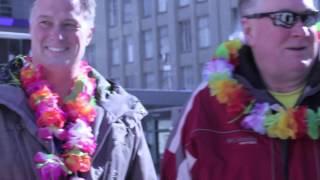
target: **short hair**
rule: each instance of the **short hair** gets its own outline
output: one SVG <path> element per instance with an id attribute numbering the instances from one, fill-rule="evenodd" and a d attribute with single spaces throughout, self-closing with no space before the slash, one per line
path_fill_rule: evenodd
<path id="1" fill-rule="evenodd" d="M 82 13 L 83 13 L 85 18 L 89 23 L 90 27 L 93 27 L 94 25 L 95 18 L 96 12 L 96 1 L 94 0 L 79 0 L 80 2 L 80 9 Z M 33 3 L 31 10 L 29 21 L 31 21 L 33 12 L 33 10 L 35 7 L 38 0 L 35 0 Z"/>

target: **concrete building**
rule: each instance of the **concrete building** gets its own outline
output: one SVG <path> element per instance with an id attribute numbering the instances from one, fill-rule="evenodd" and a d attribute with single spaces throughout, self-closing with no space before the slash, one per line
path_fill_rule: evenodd
<path id="1" fill-rule="evenodd" d="M 237 27 L 237 6 L 238 0 L 97 0 L 97 12 L 95 34 L 94 39 L 87 49 L 86 58 L 90 64 L 97 68 L 105 77 L 113 79 L 121 84 L 133 94 L 139 97 L 149 110 L 150 114 L 143 122 L 146 135 L 156 166 L 159 167 L 159 160 L 163 151 L 167 137 L 174 121 L 178 119 L 181 114 L 182 108 L 193 90 L 201 81 L 201 72 L 204 65 L 211 57 L 218 44 L 227 39 Z M 29 53 L 30 45 L 28 30 L 28 17 L 31 4 L 34 0 L 0 0 L 0 64 L 6 61 L 14 55 Z"/>
<path id="2" fill-rule="evenodd" d="M 99 2 L 96 29 L 96 40 L 94 44 L 95 56 L 101 58 L 95 58 L 93 63 L 105 76 L 113 78 L 128 88 L 186 90 L 191 90 L 197 86 L 201 80 L 201 70 L 203 66 L 210 58 L 214 49 L 221 41 L 225 40 L 234 28 L 237 0 L 231 0 L 225 1 L 213 0 L 134 0 L 107 0 Z"/>
<path id="3" fill-rule="evenodd" d="M 92 57 L 90 62 L 105 76 L 113 79 L 129 89 L 131 93 L 137 95 L 147 107 L 150 114 L 144 121 L 145 132 L 154 159 L 157 167 L 173 122 L 179 118 L 183 106 L 189 97 L 192 91 L 201 81 L 201 72 L 204 65 L 211 57 L 218 44 L 227 39 L 236 27 L 237 0 L 107 0 L 98 2 L 96 24 L 95 40 L 90 48 L 95 52 L 87 57 Z"/>

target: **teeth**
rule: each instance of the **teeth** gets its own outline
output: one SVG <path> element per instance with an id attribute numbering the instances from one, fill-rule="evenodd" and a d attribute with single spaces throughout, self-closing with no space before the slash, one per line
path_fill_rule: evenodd
<path id="1" fill-rule="evenodd" d="M 60 48 L 48 47 L 49 50 L 55 52 L 61 52 L 65 50 L 65 48 Z"/>

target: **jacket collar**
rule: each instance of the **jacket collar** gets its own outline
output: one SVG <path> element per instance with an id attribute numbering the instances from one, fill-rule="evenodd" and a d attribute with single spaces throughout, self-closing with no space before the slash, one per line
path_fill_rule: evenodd
<path id="1" fill-rule="evenodd" d="M 99 139 L 103 139 L 107 135 L 105 130 L 100 130 L 100 128 L 105 129 L 112 123 L 120 119 L 120 117 L 125 116 L 129 117 L 125 122 L 130 128 L 136 123 L 131 121 L 138 121 L 142 119 L 147 113 L 147 112 L 138 99 L 128 93 L 122 88 L 111 81 L 106 81 L 103 76 L 94 70 L 91 75 L 96 78 L 97 82 L 96 96 L 97 104 L 96 108 L 97 112 L 97 116 L 95 121 L 93 125 L 93 132 L 96 137 L 98 137 L 98 142 L 100 142 Z M 0 104 L 3 104 L 13 111 L 17 113 L 21 118 L 24 121 L 23 124 L 28 131 L 49 151 L 50 151 L 51 147 L 46 143 L 40 139 L 37 138 L 37 127 L 35 121 L 35 116 L 33 112 L 29 107 L 27 98 L 23 90 L 16 84 L 15 86 L 7 84 L 8 80 L 0 82 Z"/>
<path id="2" fill-rule="evenodd" d="M 246 79 L 248 82 L 244 84 L 249 84 L 256 89 L 266 89 L 266 87 L 262 78 L 255 63 L 254 58 L 252 51 L 250 47 L 246 45 L 243 45 L 241 49 L 239 51 L 239 57 L 240 61 L 238 66 L 235 71 L 235 74 L 241 78 Z M 307 78 L 307 86 L 312 89 L 316 89 L 320 88 L 320 68 L 319 55 L 316 59 L 316 61 L 313 66 Z"/>

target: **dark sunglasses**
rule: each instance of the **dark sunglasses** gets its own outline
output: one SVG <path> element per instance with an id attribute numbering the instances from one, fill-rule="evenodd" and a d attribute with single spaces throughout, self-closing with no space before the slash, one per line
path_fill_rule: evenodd
<path id="1" fill-rule="evenodd" d="M 278 26 L 286 28 L 291 28 L 300 20 L 304 25 L 308 27 L 312 26 L 318 22 L 319 18 L 319 11 L 309 11 L 301 13 L 298 13 L 290 11 L 278 11 L 276 12 L 257 13 L 243 16 L 244 18 L 253 19 L 257 19 L 266 17 L 270 18 L 275 26 Z"/>

